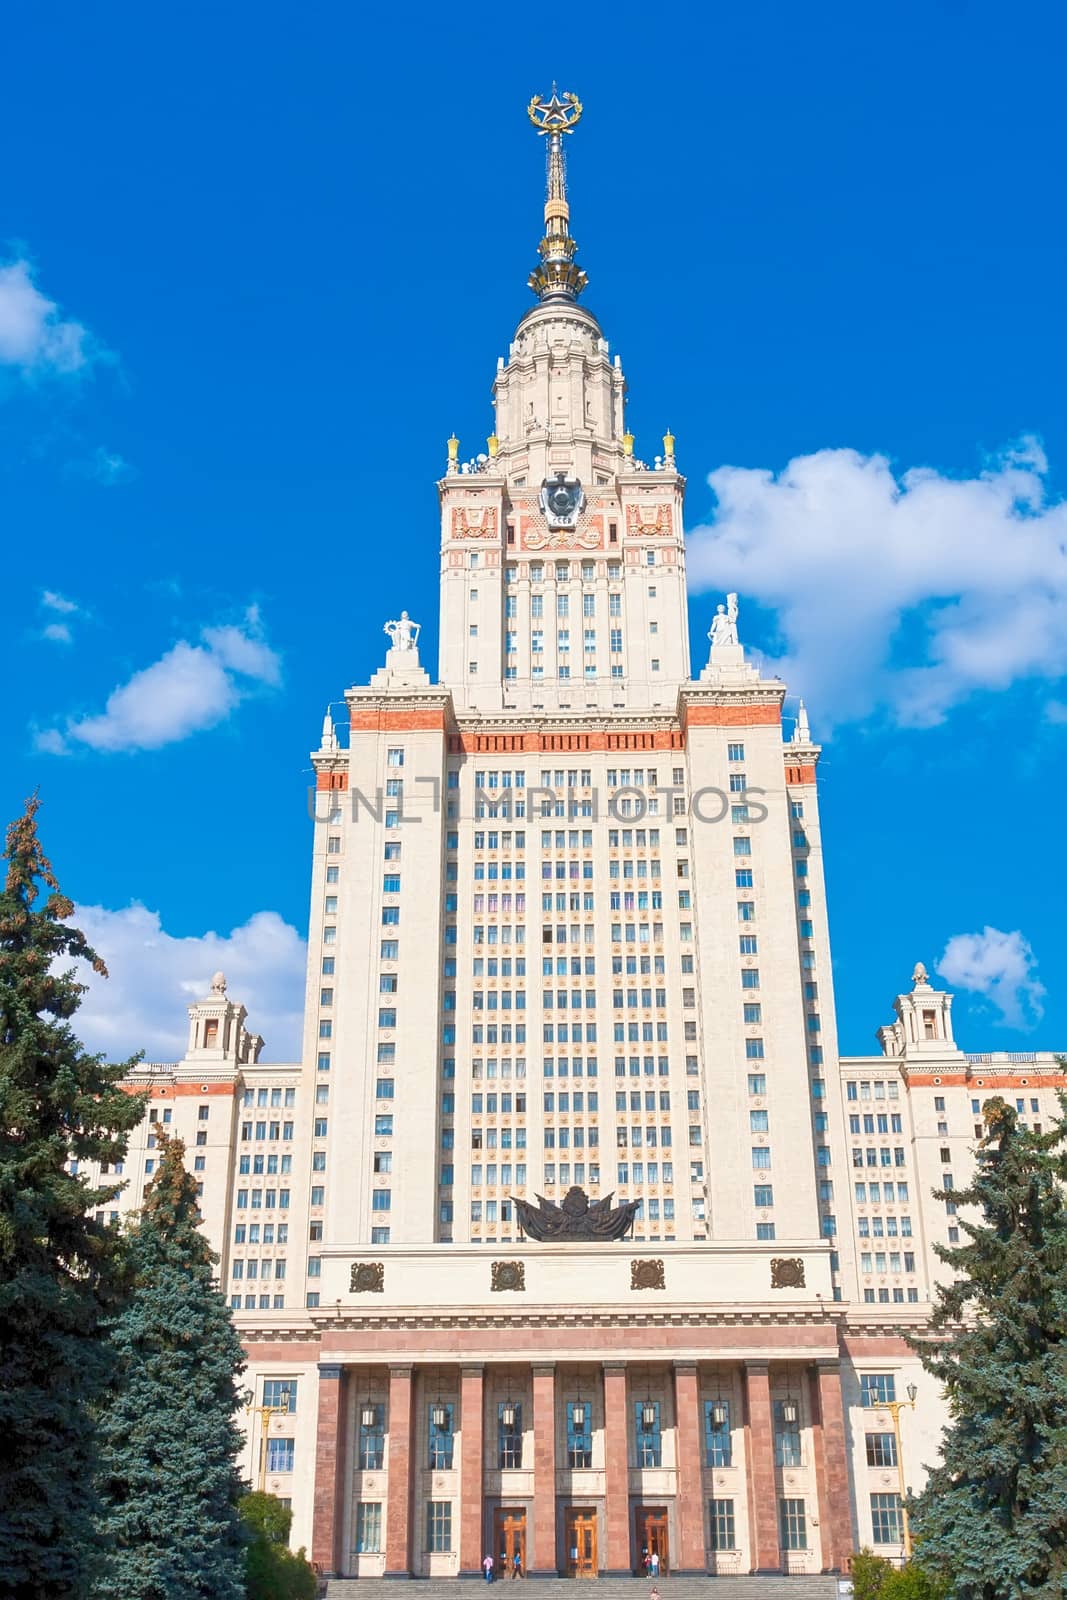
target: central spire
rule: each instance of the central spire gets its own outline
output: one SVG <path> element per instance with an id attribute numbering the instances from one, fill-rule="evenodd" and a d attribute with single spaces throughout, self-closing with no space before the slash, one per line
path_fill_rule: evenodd
<path id="1" fill-rule="evenodd" d="M 587 282 L 586 273 L 574 263 L 578 245 L 569 232 L 569 207 L 566 196 L 566 173 L 563 149 L 563 136 L 572 132 L 582 115 L 582 106 L 576 95 L 566 92 L 559 97 L 554 83 L 551 98 L 543 101 L 534 96 L 527 109 L 530 120 L 540 133 L 547 137 L 547 193 L 544 214 L 546 232 L 539 245 L 541 263 L 529 277 L 529 285 L 542 302 L 557 300 L 575 301 Z"/>

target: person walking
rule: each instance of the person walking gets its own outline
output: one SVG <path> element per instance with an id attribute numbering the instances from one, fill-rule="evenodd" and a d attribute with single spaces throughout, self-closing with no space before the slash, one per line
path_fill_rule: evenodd
<path id="1" fill-rule="evenodd" d="M 492 1555 L 487 1553 L 484 1558 L 482 1564 L 485 1582 L 488 1583 L 493 1583 L 494 1559 Z"/>
<path id="2" fill-rule="evenodd" d="M 657 1580 L 660 1573 L 660 1555 L 657 1549 L 653 1548 L 650 1554 L 650 1575 L 654 1581 Z"/>
<path id="3" fill-rule="evenodd" d="M 512 1580 L 523 1578 L 521 1549 L 516 1546 L 512 1561 L 512 1570 L 511 1574 Z"/>

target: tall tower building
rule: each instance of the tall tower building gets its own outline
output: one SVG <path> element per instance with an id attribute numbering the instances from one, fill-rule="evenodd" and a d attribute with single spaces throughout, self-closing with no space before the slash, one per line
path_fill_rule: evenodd
<path id="1" fill-rule="evenodd" d="M 553 94 L 528 108 L 547 155 L 547 195 L 531 304 L 497 367 L 488 448 L 466 461 L 452 437 L 440 483 L 440 663 L 436 681 L 420 658 L 418 621 L 390 619 L 383 667 L 347 693 L 347 729 L 326 716 L 318 749 L 305 1028 L 301 1062 L 266 1066 L 221 973 L 191 1012 L 186 1060 L 136 1069 L 151 1105 L 129 1154 L 131 1206 L 152 1176 L 158 1124 L 187 1137 L 204 1213 L 249 1359 L 248 1475 L 293 1503 L 295 1539 L 335 1576 L 477 1575 L 486 1555 L 536 1574 L 624 1574 L 657 1560 L 663 1572 L 830 1574 L 863 1542 L 899 1556 L 906 1540 L 900 1493 L 935 1452 L 942 1407 L 904 1338 L 927 1319 L 940 1242 L 956 1242 L 956 1210 L 927 1196 L 966 1181 L 985 1096 L 1010 1089 L 1021 1114 L 1050 1118 L 1064 1074 L 1051 1054 L 965 1056 L 952 1039 L 950 1000 L 919 966 L 875 1057 L 838 1057 L 814 743 L 804 707 L 783 725 L 784 684 L 764 676 L 740 643 L 737 596 L 724 595 L 691 657 L 686 604 L 683 478 L 670 431 L 649 461 L 626 426 L 623 368 L 591 311 L 571 229 L 563 150 L 582 114 L 576 97 Z"/>

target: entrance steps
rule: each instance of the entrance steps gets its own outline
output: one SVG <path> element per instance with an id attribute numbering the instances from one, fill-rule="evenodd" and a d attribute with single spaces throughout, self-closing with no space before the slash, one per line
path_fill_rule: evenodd
<path id="1" fill-rule="evenodd" d="M 457 1592 L 471 1600 L 481 1600 L 482 1591 L 488 1588 L 495 1600 L 577 1600 L 588 1591 L 587 1600 L 646 1600 L 652 1584 L 646 1579 L 604 1577 L 597 1579 L 578 1580 L 555 1578 L 525 1580 L 521 1584 L 505 1579 L 487 1587 L 482 1579 L 414 1579 L 419 1599 L 456 1600 Z M 837 1579 L 829 1576 L 662 1577 L 658 1582 L 661 1600 L 835 1600 Z M 403 1590 L 403 1581 L 368 1578 L 360 1579 L 331 1579 L 327 1586 L 327 1600 L 397 1600 L 397 1589 Z"/>

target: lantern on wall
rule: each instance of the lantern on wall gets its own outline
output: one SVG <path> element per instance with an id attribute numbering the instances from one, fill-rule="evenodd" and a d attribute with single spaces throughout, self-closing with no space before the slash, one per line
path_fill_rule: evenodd
<path id="1" fill-rule="evenodd" d="M 514 1429 L 516 1422 L 517 1411 L 514 1402 L 509 1398 L 502 1403 L 500 1414 L 502 1423 L 505 1429 L 510 1430 Z"/>
<path id="2" fill-rule="evenodd" d="M 361 1427 L 366 1430 L 374 1429 L 377 1419 L 376 1407 L 369 1398 L 362 1404 L 360 1416 Z"/>
<path id="3" fill-rule="evenodd" d="M 794 1427 L 800 1418 L 797 1403 L 790 1395 L 782 1403 L 782 1419 L 786 1426 Z"/>
<path id="4" fill-rule="evenodd" d="M 728 1421 L 728 1409 L 726 1403 L 719 1399 L 712 1403 L 710 1414 L 712 1425 L 716 1430 L 725 1428 Z"/>

